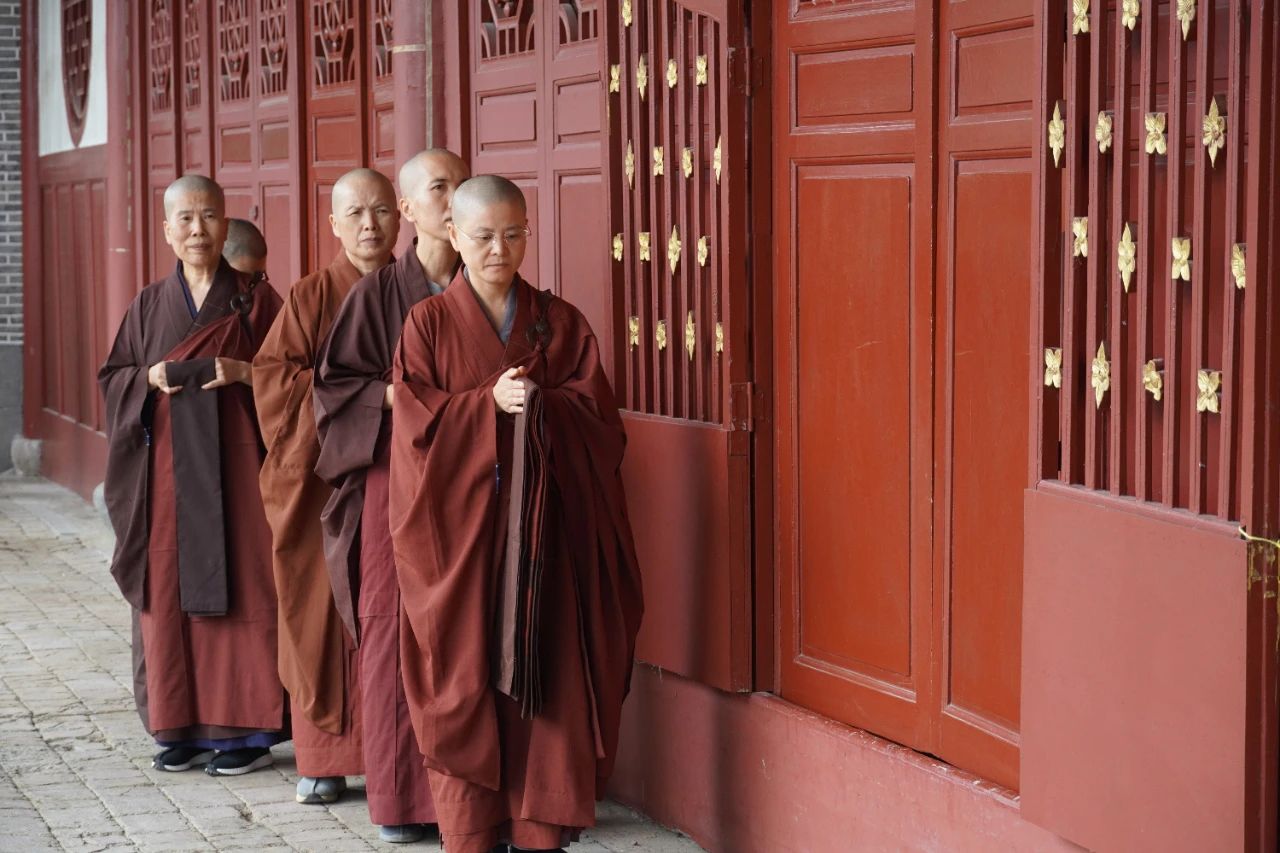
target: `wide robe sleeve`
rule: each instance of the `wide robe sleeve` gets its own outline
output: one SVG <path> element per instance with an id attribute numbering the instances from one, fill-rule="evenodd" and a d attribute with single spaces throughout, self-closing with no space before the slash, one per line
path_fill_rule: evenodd
<path id="1" fill-rule="evenodd" d="M 492 387 L 495 376 L 470 387 L 441 372 L 436 353 L 437 322 L 443 312 L 410 311 L 395 357 L 393 372 L 395 386 L 390 477 L 390 523 L 404 612 L 427 670 L 422 677 L 424 704 L 414 722 L 427 766 L 496 789 L 500 786 L 497 724 L 486 663 L 490 630 L 487 612 L 445 603 L 489 601 L 492 586 L 496 503 L 497 417 Z"/>
<path id="2" fill-rule="evenodd" d="M 298 303 L 298 289 L 294 287 L 267 333 L 253 361 L 253 387 L 258 420 L 269 457 L 283 469 L 312 471 L 318 453 L 315 420 L 310 410 L 301 410 L 310 403 L 316 345 L 315 310 L 303 312 Z"/>
<path id="3" fill-rule="evenodd" d="M 105 400 L 108 454 L 104 493 L 105 503 L 116 537 L 112 572 L 125 599 L 136 608 L 143 608 L 147 541 L 147 487 L 152 395 L 148 382 L 149 365 L 146 358 L 143 327 L 144 301 L 140 295 L 130 306 L 120 326 L 108 356 L 98 373 L 98 381 Z"/>
<path id="4" fill-rule="evenodd" d="M 545 472 L 554 488 L 545 491 L 555 497 L 547 521 L 559 526 L 559 534 L 551 539 L 567 550 L 576 590 L 597 751 L 597 775 L 601 783 L 610 776 L 615 758 L 622 703 L 629 689 L 635 641 L 643 611 L 642 583 L 620 475 L 626 440 L 624 429 L 601 359 L 597 340 L 578 310 L 558 299 L 548 308 L 552 336 L 544 362 L 531 364 L 530 377 L 536 384 L 541 407 L 526 405 L 526 410 L 541 409 L 541 418 L 520 418 L 520 427 L 541 432 L 538 436 L 517 435 L 516 452 L 525 454 L 527 470 L 534 450 L 545 457 Z M 513 496 L 511 514 L 528 515 Z M 515 544 L 508 542 L 509 559 Z M 526 501 L 533 489 L 525 489 Z"/>

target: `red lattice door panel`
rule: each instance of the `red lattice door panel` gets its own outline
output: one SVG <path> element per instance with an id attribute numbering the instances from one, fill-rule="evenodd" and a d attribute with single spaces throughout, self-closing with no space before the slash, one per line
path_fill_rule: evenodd
<path id="1" fill-rule="evenodd" d="M 612 254 L 617 389 L 625 406 L 629 445 L 624 472 L 648 600 L 660 603 L 647 610 L 638 645 L 639 658 L 724 689 L 741 690 L 751 687 L 751 439 L 755 403 L 748 344 L 747 62 L 742 4 L 718 2 L 624 2 L 610 6 L 608 124 L 611 232 L 605 244 Z"/>

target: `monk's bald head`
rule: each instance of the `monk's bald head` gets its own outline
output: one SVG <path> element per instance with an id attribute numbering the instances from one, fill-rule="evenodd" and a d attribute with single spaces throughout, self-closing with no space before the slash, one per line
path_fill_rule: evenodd
<path id="1" fill-rule="evenodd" d="M 395 190 L 390 180 L 380 172 L 369 168 L 356 168 L 342 175 L 334 185 L 331 193 L 332 211 L 336 216 L 342 207 L 354 196 L 376 197 L 385 200 L 390 207 L 395 207 Z"/>
<path id="2" fill-rule="evenodd" d="M 399 172 L 400 211 L 413 225 L 422 250 L 425 244 L 434 243 L 447 249 L 449 240 L 446 225 L 450 218 L 452 198 L 458 186 L 469 177 L 469 170 L 465 162 L 455 154 L 445 149 L 433 148 L 420 152 L 405 163 Z"/>
<path id="3" fill-rule="evenodd" d="M 469 176 L 469 170 L 466 164 L 459 156 L 444 148 L 430 148 L 416 154 L 403 164 L 398 174 L 398 180 L 401 196 L 410 197 L 419 197 L 433 181 L 446 181 L 451 183 L 454 188 Z"/>
<path id="4" fill-rule="evenodd" d="M 221 187 L 214 181 L 206 176 L 195 174 L 189 174 L 181 177 L 174 181 L 166 188 L 163 198 L 163 205 L 166 220 L 171 217 L 184 196 L 195 195 L 203 195 L 215 200 L 220 213 L 225 212 L 225 196 Z"/>
<path id="5" fill-rule="evenodd" d="M 227 262 L 235 269 L 241 272 L 250 273 L 266 270 L 267 245 L 261 232 L 255 225 L 247 220 L 230 217 L 227 221 L 227 234 L 222 253 Z"/>
<path id="6" fill-rule="evenodd" d="M 453 203 L 453 212 L 455 220 L 461 223 L 464 229 L 484 209 L 502 205 L 509 205 L 519 210 L 522 216 L 527 216 L 527 205 L 523 193 L 515 183 L 506 178 L 495 175 L 480 175 L 469 179 L 460 186 L 454 196 Z"/>
<path id="7" fill-rule="evenodd" d="M 399 230 L 399 219 L 394 188 L 387 177 L 373 169 L 358 168 L 346 173 L 335 182 L 331 194 L 332 213 L 329 218 L 334 234 L 339 240 L 347 257 L 359 271 L 366 274 L 382 266 L 389 261 Z"/>

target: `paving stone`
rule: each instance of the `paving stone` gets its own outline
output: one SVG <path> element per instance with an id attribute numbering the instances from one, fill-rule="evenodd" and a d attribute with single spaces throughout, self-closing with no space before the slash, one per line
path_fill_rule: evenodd
<path id="1" fill-rule="evenodd" d="M 142 728 L 132 701 L 131 618 L 107 570 L 113 538 L 98 514 L 77 496 L 46 481 L 0 476 L 0 670 L 0 852 L 41 853 L 46 850 L 235 851 L 269 853 L 276 851 L 387 851 L 368 819 L 362 779 L 355 779 L 345 798 L 330 806 L 301 806 L 292 799 L 298 776 L 291 744 L 275 747 L 276 765 L 243 777 L 212 779 L 201 772 L 167 773 L 149 766 L 157 748 Z M 586 832 L 570 853 L 694 853 L 699 849 L 687 839 L 652 824 L 619 805 L 605 803 L 599 807 L 600 827 Z M 439 841 L 433 836 L 407 850 L 439 853 Z"/>

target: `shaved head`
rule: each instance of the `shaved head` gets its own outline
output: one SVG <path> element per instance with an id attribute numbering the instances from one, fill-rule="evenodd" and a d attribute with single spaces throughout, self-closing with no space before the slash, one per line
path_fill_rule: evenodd
<path id="1" fill-rule="evenodd" d="M 247 220 L 230 217 L 227 221 L 227 234 L 222 253 L 230 265 L 238 271 L 251 273 L 266 269 L 267 245 L 263 236 L 257 227 Z"/>
<path id="2" fill-rule="evenodd" d="M 527 214 L 527 207 L 525 197 L 518 186 L 507 178 L 495 175 L 480 175 L 469 179 L 460 185 L 455 193 L 453 201 L 454 218 L 465 223 L 476 216 L 481 210 L 498 205 L 511 205 L 519 209 L 522 214 Z"/>
<path id="3" fill-rule="evenodd" d="M 163 206 L 166 219 L 171 216 L 181 197 L 186 195 L 203 194 L 211 197 L 216 200 L 220 210 L 225 210 L 225 196 L 221 187 L 214 181 L 206 176 L 195 174 L 181 176 L 166 188 L 163 198 Z"/>
<path id="4" fill-rule="evenodd" d="M 454 178 L 457 183 L 465 179 L 470 174 L 466 164 L 457 154 L 442 148 L 431 148 L 418 153 L 408 160 L 401 168 L 398 175 L 399 188 L 402 196 L 411 197 L 419 196 L 431 180 L 439 174 Z"/>
<path id="5" fill-rule="evenodd" d="M 353 196 L 372 195 L 385 200 L 388 205 L 395 208 L 395 190 L 390 180 L 380 172 L 369 168 L 356 168 L 342 175 L 333 186 L 331 197 L 332 213 L 337 217 Z"/>

